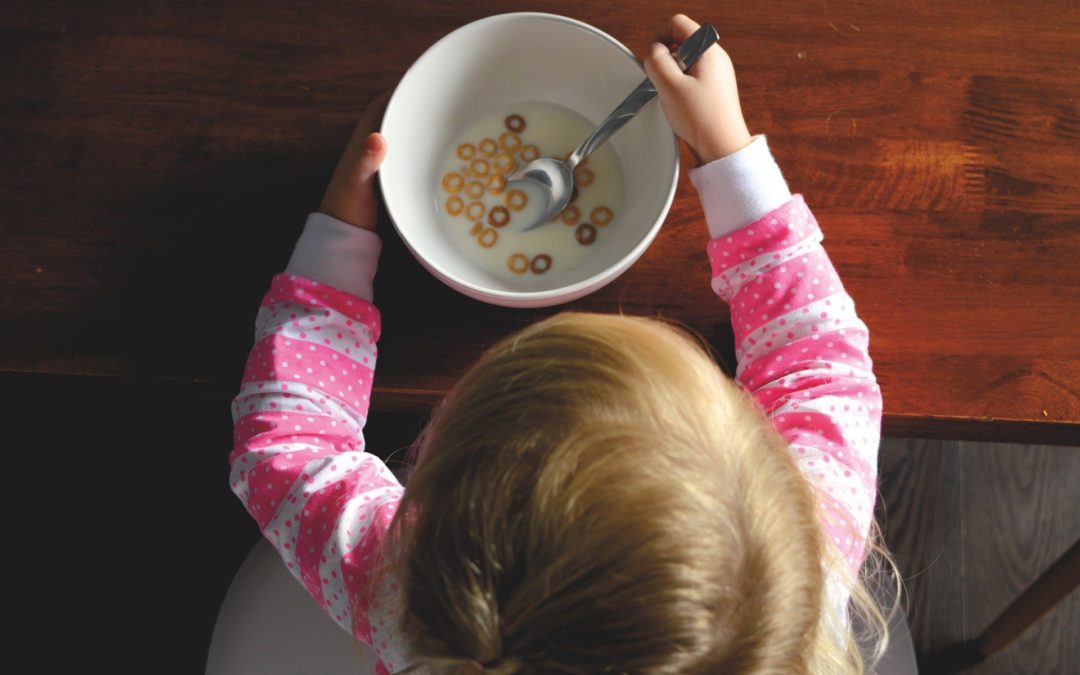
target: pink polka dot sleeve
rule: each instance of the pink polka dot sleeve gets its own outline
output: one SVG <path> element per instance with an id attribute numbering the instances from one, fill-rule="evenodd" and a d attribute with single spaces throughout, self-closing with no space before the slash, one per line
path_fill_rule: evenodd
<path id="1" fill-rule="evenodd" d="M 297 275 L 278 274 L 261 304 L 256 321 L 256 342 L 247 359 L 240 390 L 233 402 L 234 448 L 229 455 L 230 485 L 288 568 L 321 607 L 338 625 L 374 647 L 379 672 L 389 672 L 402 664 L 395 642 L 387 638 L 392 620 L 391 579 L 377 589 L 370 604 L 362 604 L 354 625 L 353 608 L 362 584 L 371 577 L 376 554 L 404 490 L 380 459 L 364 451 L 362 430 L 367 418 L 381 319 L 375 306 L 361 298 Z"/>
<path id="2" fill-rule="evenodd" d="M 856 314 L 853 299 L 847 294 L 822 245 L 823 234 L 800 194 L 747 226 L 713 239 L 708 246 L 714 291 L 730 305 L 738 361 L 737 380 L 755 399 L 790 445 L 801 469 L 816 488 L 824 529 L 845 556 L 852 570 L 859 569 L 873 515 L 882 403 L 868 351 L 868 329 Z"/>

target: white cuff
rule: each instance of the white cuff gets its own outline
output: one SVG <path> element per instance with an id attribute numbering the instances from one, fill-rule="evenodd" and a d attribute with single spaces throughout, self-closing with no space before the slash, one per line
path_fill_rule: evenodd
<path id="1" fill-rule="evenodd" d="M 699 167 L 690 169 L 688 174 L 699 195 L 711 237 L 716 238 L 751 223 L 790 200 L 792 196 L 777 164 L 769 151 L 764 135 L 757 135 L 747 146 L 732 154 Z"/>
<path id="2" fill-rule="evenodd" d="M 334 287 L 371 302 L 373 298 L 373 281 L 381 248 L 381 240 L 375 232 L 351 225 L 326 214 L 310 213 L 285 271 Z"/>

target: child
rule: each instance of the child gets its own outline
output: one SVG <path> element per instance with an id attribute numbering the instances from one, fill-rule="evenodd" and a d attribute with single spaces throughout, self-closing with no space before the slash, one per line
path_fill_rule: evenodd
<path id="1" fill-rule="evenodd" d="M 711 240 L 712 287 L 729 305 L 738 348 L 737 386 L 692 339 L 656 319 L 563 312 L 496 344 L 451 390 L 417 443 L 417 463 L 406 490 L 362 442 L 381 324 L 371 291 L 379 251 L 372 177 L 388 150 L 386 139 L 372 132 L 378 108 L 361 121 L 333 176 L 319 212 L 309 218 L 285 273 L 275 277 L 258 313 L 256 338 L 234 406 L 235 448 L 230 455 L 231 486 L 294 575 L 338 624 L 375 650 L 378 672 L 577 673 L 843 673 L 864 671 L 848 612 L 870 620 L 881 653 L 885 621 L 857 576 L 877 537 L 872 520 L 882 399 L 867 355 L 868 335 L 823 248 L 817 224 L 800 196 L 791 195 L 762 137 L 751 137 L 742 118 L 731 60 L 719 46 L 711 47 L 687 75 L 680 71 L 668 51 L 699 26 L 680 14 L 661 27 L 644 63 L 670 124 L 700 164 L 689 173 L 701 199 Z"/>

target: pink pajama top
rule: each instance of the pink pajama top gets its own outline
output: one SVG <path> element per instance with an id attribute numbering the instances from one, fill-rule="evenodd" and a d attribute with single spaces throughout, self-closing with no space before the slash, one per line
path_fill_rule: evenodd
<path id="1" fill-rule="evenodd" d="M 366 452 L 362 431 L 368 414 L 381 323 L 371 289 L 381 243 L 376 234 L 317 213 L 311 214 L 285 273 L 275 276 L 257 314 L 254 341 L 233 408 L 234 448 L 229 455 L 230 485 L 290 571 L 336 623 L 373 648 L 379 675 L 395 672 L 410 665 L 403 644 L 396 634 L 395 580 L 388 576 L 354 618 L 351 610 L 405 490 L 379 458 Z M 800 195 L 792 196 L 761 135 L 745 149 L 689 172 L 701 199 L 711 238 L 707 247 L 715 293 L 729 305 L 738 356 L 737 378 L 788 442 L 794 457 L 817 493 L 822 526 L 855 571 L 860 565 L 873 511 L 882 402 L 868 353 L 868 332 L 822 246 L 822 232 Z M 830 597 L 838 612 L 844 612 L 847 595 L 830 584 Z"/>

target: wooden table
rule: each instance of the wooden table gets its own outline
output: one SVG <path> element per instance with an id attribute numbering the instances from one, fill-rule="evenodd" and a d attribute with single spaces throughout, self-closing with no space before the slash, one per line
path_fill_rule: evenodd
<path id="1" fill-rule="evenodd" d="M 224 394 L 235 390 L 250 341 L 255 308 L 272 274 L 283 267 L 306 214 L 315 207 L 354 121 L 369 99 L 393 86 L 411 62 L 440 37 L 466 22 L 527 3 L 346 2 L 122 3 L 23 1 L 0 9 L 0 117 L 3 294 L 0 307 L 0 372 L 131 378 L 159 388 L 194 382 Z M 750 130 L 766 133 L 793 190 L 804 193 L 824 228 L 828 250 L 871 333 L 871 351 L 885 397 L 885 434 L 1075 444 L 1080 436 L 1080 8 L 1064 1 L 956 3 L 836 0 L 717 3 L 687 0 L 681 10 L 717 26 L 737 68 Z M 564 308 L 524 311 L 487 306 L 458 295 L 426 274 L 384 222 L 385 251 L 376 292 L 385 320 L 374 408 L 425 410 L 481 350 L 510 331 Z M 695 193 L 684 177 L 665 228 L 644 257 L 610 287 L 565 308 L 663 315 L 695 327 L 731 360 L 733 349 L 727 310 L 709 291 L 704 229 Z M 573 16 L 605 30 L 638 52 L 669 9 L 648 3 L 542 1 L 526 7 Z"/>

